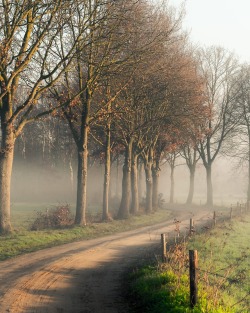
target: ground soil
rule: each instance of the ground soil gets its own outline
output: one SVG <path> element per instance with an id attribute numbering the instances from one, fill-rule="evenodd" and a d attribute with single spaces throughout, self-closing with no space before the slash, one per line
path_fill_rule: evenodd
<path id="1" fill-rule="evenodd" d="M 168 221 L 158 225 L 142 228 L 138 230 L 107 236 L 102 238 L 72 243 L 28 254 L 0 263 L 0 312 L 27 313 L 126 313 L 130 311 L 123 294 L 124 276 L 132 267 L 140 263 L 142 259 L 153 255 L 156 248 L 160 246 L 160 234 L 164 232 L 169 233 L 175 231 L 174 219 L 181 220 L 180 229 L 185 232 L 188 230 L 191 216 L 197 224 L 207 221 L 211 216 L 210 212 L 182 213 L 176 211 L 175 216 Z"/>

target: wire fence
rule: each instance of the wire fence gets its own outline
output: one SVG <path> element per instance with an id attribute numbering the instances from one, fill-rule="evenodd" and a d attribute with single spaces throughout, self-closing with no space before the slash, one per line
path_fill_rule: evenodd
<path id="1" fill-rule="evenodd" d="M 228 209 L 217 209 L 208 213 L 206 217 L 203 216 L 202 220 L 195 220 L 194 215 L 190 220 L 189 224 L 183 224 L 180 220 L 176 219 L 174 221 L 174 227 L 172 232 L 164 233 L 161 234 L 161 255 L 162 263 L 171 263 L 173 267 L 185 269 L 189 268 L 190 290 L 190 307 L 193 308 L 197 302 L 198 276 L 202 276 L 204 281 L 209 281 L 208 276 L 212 276 L 221 280 L 220 285 L 227 283 L 229 284 L 238 283 L 244 279 L 247 279 L 246 274 L 243 270 L 238 277 L 229 277 L 232 270 L 232 264 L 214 271 L 207 269 L 202 269 L 198 267 L 198 250 L 189 250 L 189 254 L 187 254 L 186 248 L 188 241 L 196 236 L 196 234 L 208 232 L 208 231 L 216 228 L 217 224 L 221 225 L 225 222 L 229 222 L 229 224 L 234 220 L 243 220 L 246 215 L 250 213 L 250 206 L 249 202 L 244 203 L 240 203 L 232 204 Z M 242 302 L 249 303 L 250 291 L 248 290 L 237 303 L 233 304 L 232 306 Z M 247 259 L 247 254 L 244 255 Z"/>
<path id="2" fill-rule="evenodd" d="M 232 204 L 229 208 L 218 209 L 208 212 L 206 217 L 203 216 L 201 219 L 195 219 L 195 215 L 191 218 L 189 224 L 183 222 L 177 219 L 174 219 L 174 228 L 172 232 L 165 233 L 165 235 L 168 239 L 168 243 L 172 244 L 185 241 L 184 242 L 194 235 L 205 231 L 211 229 L 216 226 L 217 223 L 228 221 L 233 221 L 234 219 L 238 219 L 244 216 L 245 214 L 250 213 L 250 202 L 242 203 L 237 202 L 236 204 Z"/>

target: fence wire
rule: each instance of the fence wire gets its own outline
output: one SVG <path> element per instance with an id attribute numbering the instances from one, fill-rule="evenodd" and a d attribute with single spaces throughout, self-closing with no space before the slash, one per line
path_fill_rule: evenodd
<path id="1" fill-rule="evenodd" d="M 235 219 L 243 218 L 245 214 L 250 213 L 250 207 L 249 203 L 236 203 L 238 204 L 231 205 L 228 211 L 214 211 L 211 217 L 211 212 L 207 217 L 207 222 L 200 226 L 196 226 L 194 222 L 190 220 L 190 225 L 185 225 L 184 232 L 181 228 L 181 221 L 175 219 L 173 223 L 174 229 L 170 235 L 170 232 L 161 235 L 167 235 L 166 244 L 166 250 L 162 252 L 162 259 L 167 263 L 172 260 L 170 254 L 176 252 L 173 250 L 178 249 L 178 245 L 186 245 L 189 239 L 195 237 L 199 233 L 203 233 L 215 228 L 215 226 L 219 225 L 226 221 L 229 222 Z M 201 274 L 202 273 L 219 278 L 221 278 L 224 283 L 235 284 L 239 283 L 243 280 L 247 280 L 247 272 L 243 269 L 240 273 L 240 277 L 230 277 L 229 271 L 234 270 L 234 268 L 240 264 L 239 259 L 236 263 L 232 264 L 214 271 L 203 269 L 197 266 L 197 272 Z M 245 306 L 248 303 L 250 295 L 249 287 L 245 295 L 239 300 L 230 307 L 232 307 L 243 302 Z M 227 231 L 233 230 L 232 226 L 229 224 L 227 224 Z M 183 258 L 187 257 L 186 249 L 184 249 L 182 253 L 183 253 Z M 190 264 L 188 265 L 184 260 L 185 265 L 182 267 L 190 268 Z M 227 275 L 219 273 L 223 271 L 227 271 Z M 242 257 L 248 258 L 250 256 L 246 254 Z M 174 265 L 178 267 L 177 264 Z"/>

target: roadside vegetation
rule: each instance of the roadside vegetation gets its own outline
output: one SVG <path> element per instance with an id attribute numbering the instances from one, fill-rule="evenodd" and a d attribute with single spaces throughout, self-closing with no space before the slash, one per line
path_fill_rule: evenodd
<path id="1" fill-rule="evenodd" d="M 0 237 L 0 261 L 22 254 L 39 250 L 45 248 L 56 246 L 61 244 L 68 243 L 79 240 L 95 238 L 116 233 L 130 230 L 145 226 L 153 225 L 164 221 L 170 218 L 171 214 L 171 211 L 164 209 L 160 209 L 156 212 L 146 215 L 139 214 L 124 220 L 114 220 L 109 223 L 101 223 L 99 214 L 93 215 L 89 219 L 93 221 L 83 227 L 73 225 L 72 219 L 70 214 L 68 205 L 59 205 L 46 210 L 40 210 L 35 213 L 33 208 L 28 208 L 26 212 L 24 210 L 22 215 L 18 210 L 13 212 L 13 219 L 15 222 L 15 230 L 10 234 L 8 236 Z"/>
<path id="2" fill-rule="evenodd" d="M 157 264 L 149 265 L 145 266 L 134 271 L 130 278 L 130 297 L 135 300 L 131 304 L 135 312 L 142 312 L 159 313 L 163 312 L 178 313 L 186 313 L 190 312 L 201 313 L 245 313 L 249 312 L 250 302 L 249 275 L 250 277 L 249 258 L 250 215 L 249 215 L 232 222 L 223 222 L 212 229 L 206 229 L 206 231 L 193 237 L 187 244 L 183 242 L 175 244 L 168 248 L 166 263 L 157 262 Z M 197 249 L 199 258 L 198 264 L 199 274 L 198 296 L 199 300 L 194 309 L 190 309 L 190 305 L 188 267 L 188 249 Z"/>

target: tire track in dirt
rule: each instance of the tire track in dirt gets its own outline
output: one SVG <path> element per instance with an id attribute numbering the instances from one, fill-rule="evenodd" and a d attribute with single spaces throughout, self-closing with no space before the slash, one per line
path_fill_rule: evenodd
<path id="1" fill-rule="evenodd" d="M 123 276 L 127 269 L 140 260 L 160 243 L 160 233 L 174 230 L 173 220 L 161 224 L 137 230 L 87 241 L 77 242 L 24 255 L 8 261 L 1 262 L 0 273 L 0 301 L 1 313 L 9 312 L 14 313 L 106 313 L 127 313 L 128 309 L 122 295 L 121 287 Z M 196 213 L 196 223 L 204 222 L 210 217 L 212 213 Z M 190 214 L 186 214 L 182 219 L 181 228 L 188 228 Z M 181 218 L 176 212 L 176 218 Z"/>

